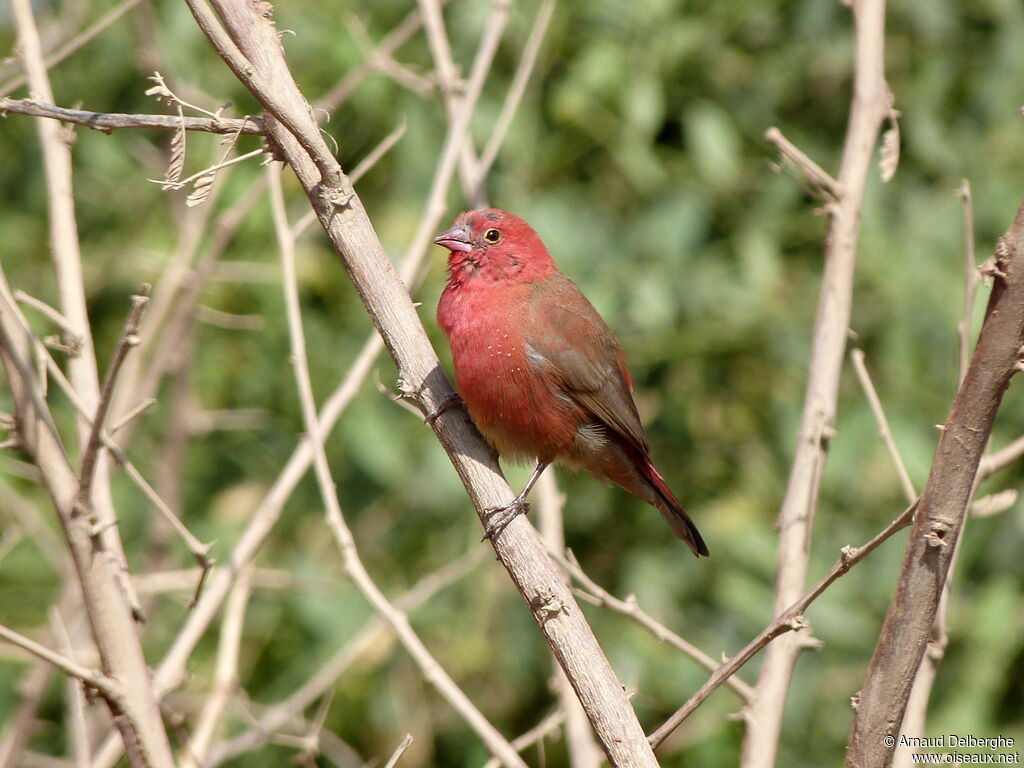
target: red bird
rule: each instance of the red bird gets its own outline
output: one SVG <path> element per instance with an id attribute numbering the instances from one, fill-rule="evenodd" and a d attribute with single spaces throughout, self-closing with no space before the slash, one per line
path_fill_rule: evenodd
<path id="1" fill-rule="evenodd" d="M 438 322 L 450 341 L 458 390 L 477 428 L 504 458 L 538 461 L 528 484 L 513 503 L 493 514 L 486 530 L 491 537 L 527 508 L 525 498 L 545 468 L 554 461 L 585 469 L 601 480 L 613 482 L 660 510 L 676 536 L 686 542 L 697 556 L 710 554 L 702 537 L 651 461 L 649 448 L 634 400 L 625 355 L 615 336 L 575 283 L 559 271 L 537 233 L 521 218 L 495 208 L 461 213 L 454 225 L 433 240 L 450 251 L 448 263 L 449 280 L 438 305 Z"/>

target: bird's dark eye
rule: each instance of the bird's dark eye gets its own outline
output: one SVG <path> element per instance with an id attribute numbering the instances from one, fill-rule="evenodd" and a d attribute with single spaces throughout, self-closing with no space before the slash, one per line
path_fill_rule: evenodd
<path id="1" fill-rule="evenodd" d="M 484 234 L 484 239 L 489 243 L 497 243 L 501 238 L 501 234 L 499 230 L 495 228 L 489 228 Z"/>

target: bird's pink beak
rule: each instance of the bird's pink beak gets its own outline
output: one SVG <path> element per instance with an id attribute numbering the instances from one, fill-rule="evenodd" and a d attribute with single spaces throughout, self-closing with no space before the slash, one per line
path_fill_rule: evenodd
<path id="1" fill-rule="evenodd" d="M 460 251 L 465 252 L 472 250 L 472 240 L 469 228 L 465 225 L 456 225 L 435 237 L 433 242 L 447 248 L 452 252 Z"/>

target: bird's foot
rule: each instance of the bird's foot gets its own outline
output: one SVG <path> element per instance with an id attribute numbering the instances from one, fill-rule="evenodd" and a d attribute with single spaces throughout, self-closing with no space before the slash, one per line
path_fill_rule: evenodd
<path id="1" fill-rule="evenodd" d="M 451 392 L 431 411 L 424 416 L 424 423 L 433 427 L 434 422 L 446 411 L 453 406 L 464 402 L 461 397 L 457 392 Z"/>
<path id="2" fill-rule="evenodd" d="M 511 503 L 503 507 L 493 507 L 486 510 L 488 516 L 482 541 L 489 539 L 493 541 L 518 515 L 528 513 L 531 506 L 521 494 L 515 498 Z"/>

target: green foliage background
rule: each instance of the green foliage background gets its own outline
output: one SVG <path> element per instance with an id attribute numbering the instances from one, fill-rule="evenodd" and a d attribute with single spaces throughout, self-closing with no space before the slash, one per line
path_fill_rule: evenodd
<path id="1" fill-rule="evenodd" d="M 567 541 L 591 576 L 619 595 L 634 594 L 646 609 L 715 657 L 738 650 L 769 621 L 775 562 L 774 520 L 784 490 L 801 407 L 826 223 L 797 178 L 773 173 L 763 131 L 774 124 L 828 171 L 838 166 L 850 96 L 852 31 L 849 9 L 829 0 L 765 0 L 755 3 L 595 0 L 558 6 L 531 86 L 487 186 L 491 202 L 526 217 L 621 337 L 658 464 L 703 532 L 714 556 L 699 563 L 667 531 L 659 515 L 626 493 L 565 472 Z M 965 177 L 973 185 L 979 262 L 988 256 L 1024 194 L 1024 6 L 1011 0 L 890 4 L 886 71 L 901 115 L 902 155 L 896 178 L 884 186 L 873 173 L 865 205 L 852 324 L 916 486 L 922 487 L 957 382 L 956 326 L 962 312 L 964 228 L 957 188 Z M 223 559 L 297 442 L 302 424 L 293 385 L 269 208 L 259 204 L 224 257 L 257 278 L 210 281 L 201 302 L 222 311 L 263 316 L 258 332 L 199 325 L 194 352 L 192 395 L 201 409 L 259 409 L 265 414 L 259 428 L 203 434 L 189 444 L 183 476 L 182 518 Z M 392 597 L 477 544 L 481 527 L 433 434 L 367 382 L 327 444 L 341 502 L 372 574 Z M 969 522 L 949 609 L 950 642 L 929 710 L 929 733 L 1024 736 L 1024 564 L 1020 505 L 994 517 Z M 106 135 L 79 130 L 75 185 L 86 278 L 101 367 L 112 351 L 134 287 L 159 277 L 179 237 L 183 193 L 163 193 L 145 179 L 162 177 L 169 136 L 140 130 Z M 295 574 L 295 588 L 256 591 L 247 619 L 240 674 L 255 706 L 288 694 L 364 624 L 371 611 L 341 574 L 313 481 L 305 479 L 256 562 Z M 529 614 L 497 564 L 487 557 L 475 571 L 412 615 L 413 624 L 446 668 L 509 737 L 534 725 L 551 705 L 549 656 Z M 903 533 L 830 589 L 808 613 L 823 648 L 800 657 L 787 706 L 779 766 L 839 764 L 851 721 L 850 699 L 862 681 L 902 557 Z M 58 104 L 102 111 L 159 112 L 165 108 L 143 95 L 151 69 L 207 95 L 206 108 L 231 99 L 235 115 L 258 109 L 212 52 L 182 3 L 160 0 L 135 12 L 51 72 Z M 373 75 L 326 125 L 349 169 L 403 119 L 407 135 L 357 188 L 394 261 L 402 260 L 424 203 L 446 126 L 441 104 Z M 406 730 L 418 737 L 401 765 L 478 766 L 487 755 L 470 731 L 422 679 L 399 646 L 388 643 L 339 680 L 326 725 L 366 758 L 388 755 Z M 816 579 L 845 545 L 862 543 L 904 508 L 901 492 L 862 393 L 848 367 L 818 513 L 809 574 Z M 0 254 L 11 285 L 55 304 L 39 147 L 31 119 L 11 114 L 0 123 Z M 363 60 L 352 17 L 377 41 L 413 8 L 410 1 L 333 2 L 281 2 L 275 13 L 294 74 L 307 96 L 316 98 Z M 322 399 L 344 374 L 371 327 L 342 269 L 319 232 L 299 244 L 301 291 L 315 386 Z M 706 679 L 705 671 L 616 615 L 585 608 L 648 730 L 659 724 Z M 662 752 L 663 765 L 735 766 L 742 736 L 736 696 L 722 689 L 675 736 Z M 27 632 L 44 623 L 59 581 L 27 538 L 0 560 L 0 621 Z M 518 2 L 472 129 L 480 145 L 489 136 L 538 4 Z M 167 538 L 141 495 L 119 475 L 115 494 L 132 567 L 145 571 L 153 541 Z M 467 71 L 490 5 L 457 0 L 445 11 L 456 56 Z M 129 450 L 149 476 L 158 471 L 169 412 L 166 389 Z M 145 643 L 155 664 L 184 620 L 187 595 L 173 595 L 154 605 Z M 64 750 L 60 685 L 53 683 L 32 748 Z M 447 364 L 433 312 L 445 275 L 439 248 L 420 291 L 423 320 Z M 1024 411 L 1015 385 L 999 415 L 992 446 L 1001 447 L 1024 431 Z M 262 171 L 253 162 L 221 176 L 215 211 L 239 199 Z M 11 718 L 24 662 L 0 657 L 0 722 Z M 215 626 L 193 655 L 188 692 L 208 689 L 216 645 Z M 112 3 L 39 3 L 40 19 L 95 19 Z M 398 59 L 420 73 L 430 71 L 430 54 L 420 33 L 399 51 Z M 188 173 L 214 162 L 217 138 L 191 135 Z M 279 766 L 293 751 L 269 746 L 231 765 Z M 980 493 L 1021 486 L 1021 469 L 1013 466 L 985 484 Z M 549 741 L 530 764 L 565 765 L 563 744 Z M 3 479 L 48 509 L 40 490 L 11 474 Z M 0 52 L 13 49 L 7 9 L 0 10 Z M 187 551 L 173 543 L 163 567 L 188 567 Z M 307 209 L 295 183 L 288 180 L 293 221 Z M 375 367 L 387 386 L 397 374 L 384 356 Z M 510 469 L 513 486 L 525 480 L 525 469 Z M 756 681 L 757 660 L 741 675 Z M 452 216 L 465 205 L 453 191 Z"/>

